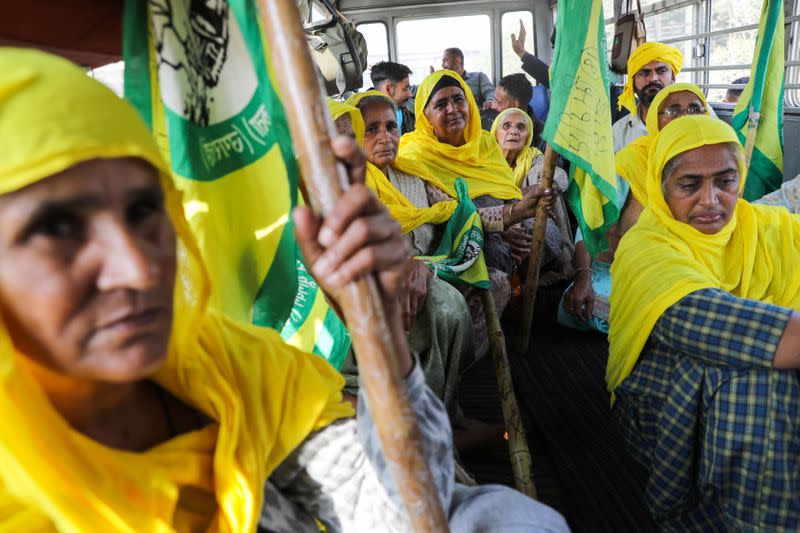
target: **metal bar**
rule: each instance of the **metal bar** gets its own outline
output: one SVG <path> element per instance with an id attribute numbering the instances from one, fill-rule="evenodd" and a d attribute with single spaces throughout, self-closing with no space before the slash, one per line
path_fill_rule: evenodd
<path id="1" fill-rule="evenodd" d="M 723 35 L 731 34 L 743 31 L 757 30 L 760 24 L 756 23 L 750 25 L 728 28 L 693 34 L 688 34 L 683 36 L 667 39 L 660 41 L 666 44 L 670 44 L 682 42 L 690 40 L 695 40 Z M 785 24 L 800 21 L 800 16 L 785 17 Z"/>

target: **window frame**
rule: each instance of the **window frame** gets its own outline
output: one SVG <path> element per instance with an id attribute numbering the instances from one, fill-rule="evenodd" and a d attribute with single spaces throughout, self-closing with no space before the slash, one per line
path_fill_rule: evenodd
<path id="1" fill-rule="evenodd" d="M 691 6 L 693 11 L 694 30 L 683 36 L 662 40 L 667 44 L 691 42 L 692 57 L 684 60 L 682 72 L 691 73 L 693 82 L 707 94 L 710 89 L 727 89 L 737 87 L 730 83 L 710 83 L 711 72 L 718 71 L 751 70 L 751 64 L 731 64 L 711 65 L 711 56 L 712 52 L 711 42 L 714 37 L 735 34 L 744 31 L 753 31 L 758 29 L 759 23 L 750 24 L 712 30 L 712 0 L 679 0 L 669 4 L 667 0 L 661 0 L 642 9 L 646 25 L 649 18 L 676 10 Z M 785 88 L 784 105 L 787 110 L 800 108 L 800 29 L 800 0 L 795 0 L 794 5 L 794 14 L 785 18 L 787 48 L 785 52 L 786 72 L 784 82 Z"/>

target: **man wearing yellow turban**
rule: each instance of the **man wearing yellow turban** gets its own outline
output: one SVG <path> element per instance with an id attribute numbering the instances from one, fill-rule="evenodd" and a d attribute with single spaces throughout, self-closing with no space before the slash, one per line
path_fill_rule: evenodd
<path id="1" fill-rule="evenodd" d="M 800 219 L 781 207 L 752 205 L 737 197 L 745 181 L 744 155 L 735 132 L 724 122 L 702 114 L 672 121 L 654 138 L 646 180 L 647 205 L 635 226 L 622 238 L 613 264 L 607 385 L 615 400 L 612 413 L 623 432 L 629 452 L 649 471 L 644 500 L 663 531 L 797 531 L 800 527 L 800 508 L 796 492 L 800 482 L 800 384 L 800 280 L 796 266 L 800 250 Z"/>
<path id="2" fill-rule="evenodd" d="M 620 109 L 627 108 L 630 114 L 618 120 L 612 128 L 615 153 L 637 138 L 647 134 L 645 119 L 651 103 L 660 90 L 674 82 L 682 67 L 683 55 L 677 48 L 658 42 L 648 42 L 635 49 L 628 59 L 627 68 L 627 77 L 623 92 L 619 98 L 618 104 Z"/>
<path id="3" fill-rule="evenodd" d="M 132 108 L 68 61 L 35 51 L 0 48 L 0 271 L 0 529 L 5 531 L 250 532 L 260 526 L 273 531 L 340 531 L 409 530 L 408 523 L 376 436 L 366 400 L 359 403 L 358 423 L 340 395 L 343 380 L 323 358 L 300 352 L 285 344 L 276 331 L 233 321 L 208 308 L 209 282 L 167 166 L 145 124 Z M 379 273 L 384 307 L 396 333 L 401 330 L 396 297 L 405 256 L 400 235 L 379 202 L 362 185 L 354 185 L 321 224 L 306 207 L 294 213 L 298 242 L 319 283 L 335 301 L 341 287 L 354 277 Z M 419 420 L 425 457 L 434 473 L 438 496 L 454 530 L 468 526 L 488 529 L 512 524 L 566 530 L 563 520 L 552 511 L 508 489 L 496 487 L 465 488 L 454 485 L 450 428 L 442 405 L 429 391 L 404 342 L 396 347 L 408 391 Z M 363 167 L 363 158 L 354 143 L 339 138 L 333 148 L 346 164 Z M 351 223 L 390 230 L 353 239 Z M 360 250 L 373 259 L 364 262 L 353 259 Z"/>

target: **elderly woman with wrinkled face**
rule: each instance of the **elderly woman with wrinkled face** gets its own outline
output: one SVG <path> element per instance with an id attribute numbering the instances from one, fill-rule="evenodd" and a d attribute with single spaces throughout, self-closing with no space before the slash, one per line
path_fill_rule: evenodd
<path id="1" fill-rule="evenodd" d="M 800 515 L 793 489 L 800 481 L 800 435 L 796 429 L 800 421 L 800 312 L 800 280 L 794 267 L 800 248 L 800 221 L 783 208 L 751 205 L 738 197 L 746 176 L 742 148 L 735 133 L 727 124 L 709 116 L 696 115 L 669 122 L 653 140 L 646 182 L 648 203 L 637 223 L 621 240 L 611 272 L 614 282 L 611 297 L 610 353 L 606 378 L 614 402 L 612 413 L 624 435 L 628 450 L 649 472 L 644 498 L 657 524 L 665 530 L 699 530 L 721 526 L 731 530 L 796 530 L 800 525 Z"/>
<path id="2" fill-rule="evenodd" d="M 0 265 L 0 458 L 0 527 L 17 530 L 106 531 L 254 531 L 258 526 L 271 531 L 319 531 L 320 522 L 330 530 L 372 530 L 386 522 L 405 532 L 409 527 L 378 441 L 366 400 L 362 401 L 357 425 L 341 395 L 343 379 L 325 360 L 285 345 L 276 331 L 234 321 L 207 308 L 209 283 L 168 170 L 146 127 L 134 110 L 72 63 L 40 52 L 0 48 Z M 296 239 L 319 284 L 335 302 L 343 285 L 363 275 L 376 275 L 396 346 L 397 362 L 422 429 L 423 455 L 434 472 L 438 494 L 454 529 L 475 524 L 492 527 L 498 519 L 490 510 L 514 508 L 517 523 L 566 529 L 558 514 L 506 488 L 454 486 L 450 426 L 440 402 L 425 388 L 424 379 L 404 341 L 397 296 L 406 255 L 397 225 L 366 187 L 356 184 L 340 199 L 322 223 L 306 207 L 295 211 Z M 337 138 L 332 149 L 354 174 L 365 162 L 353 140 Z"/>

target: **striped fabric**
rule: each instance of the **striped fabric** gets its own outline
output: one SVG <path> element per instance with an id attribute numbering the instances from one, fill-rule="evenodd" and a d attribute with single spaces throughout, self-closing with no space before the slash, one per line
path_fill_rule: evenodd
<path id="1" fill-rule="evenodd" d="M 796 531 L 800 526 L 800 430 L 800 383 L 797 372 L 771 369 L 774 354 L 792 310 L 756 301 L 736 298 L 720 289 L 703 289 L 687 296 L 662 314 L 632 374 L 618 388 L 613 414 L 625 436 L 630 453 L 650 472 L 644 498 L 657 524 L 665 531 L 749 531 L 753 530 Z"/>

